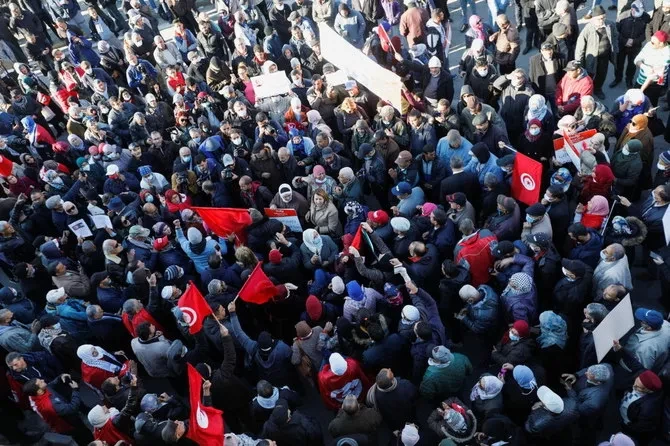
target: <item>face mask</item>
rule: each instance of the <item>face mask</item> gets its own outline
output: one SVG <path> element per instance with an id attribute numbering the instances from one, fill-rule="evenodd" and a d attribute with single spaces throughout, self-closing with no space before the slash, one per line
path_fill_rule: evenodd
<path id="1" fill-rule="evenodd" d="M 644 12 L 645 11 L 638 11 L 634 9 L 631 10 L 631 15 L 636 18 L 638 18 L 642 16 Z"/>
<path id="2" fill-rule="evenodd" d="M 535 223 L 536 219 L 528 215 L 526 217 L 526 222 L 531 224 Z"/>
<path id="3" fill-rule="evenodd" d="M 625 146 L 622 150 L 623 155 L 627 156 L 630 155 L 630 152 L 627 146 Z"/>
<path id="4" fill-rule="evenodd" d="M 101 158 L 101 156 L 99 155 L 94 155 L 93 158 L 95 160 L 100 160 Z"/>
<path id="5" fill-rule="evenodd" d="M 87 172 L 90 171 L 90 166 L 88 165 L 85 166 L 84 167 L 83 165 L 82 170 Z"/>
<path id="6" fill-rule="evenodd" d="M 117 160 L 120 156 L 120 154 L 118 153 L 112 153 L 108 155 L 107 154 L 107 158 L 111 160 Z"/>
<path id="7" fill-rule="evenodd" d="M 511 81 L 511 85 L 516 88 L 521 86 L 523 83 L 523 81 L 520 81 L 516 79 L 515 79 Z"/>
<path id="8" fill-rule="evenodd" d="M 87 70 L 86 68 L 85 73 L 90 75 L 91 74 L 93 73 L 93 69 L 91 68 L 88 69 Z"/>
<path id="9" fill-rule="evenodd" d="M 145 200 L 147 203 L 151 203 L 155 200 L 154 199 L 152 195 L 148 195 Z"/>
<path id="10" fill-rule="evenodd" d="M 200 137 L 195 137 L 197 138 L 193 138 L 193 142 L 197 144 L 200 143 L 201 139 Z"/>
<path id="11" fill-rule="evenodd" d="M 657 169 L 661 171 L 665 171 L 667 168 L 667 167 L 659 162 L 658 164 L 657 162 Z"/>
<path id="12" fill-rule="evenodd" d="M 484 68 L 486 69 L 477 69 L 478 74 L 482 77 L 486 77 L 488 73 L 488 68 Z"/>
<path id="13" fill-rule="evenodd" d="M 142 45 L 142 41 L 141 40 L 139 41 L 134 41 L 134 45 L 137 47 L 140 47 Z"/>
<path id="14" fill-rule="evenodd" d="M 553 201 L 553 197 L 551 197 L 547 194 L 545 192 L 545 196 L 544 194 L 543 199 L 547 200 L 547 201 L 551 202 Z"/>
<path id="15" fill-rule="evenodd" d="M 608 257 L 605 251 L 601 251 L 600 254 L 600 258 L 604 261 L 608 261 Z"/>
<path id="16" fill-rule="evenodd" d="M 535 253 L 540 253 L 541 251 L 541 247 L 536 245 L 530 245 L 530 249 Z"/>
<path id="17" fill-rule="evenodd" d="M 594 322 L 590 321 L 583 321 L 582 323 L 582 327 L 588 331 L 592 331 L 594 329 L 596 325 Z"/>
<path id="18" fill-rule="evenodd" d="M 568 276 L 569 271 L 565 268 L 562 268 L 562 272 L 566 278 L 567 280 L 572 282 L 576 280 L 577 279 L 572 278 Z"/>
<path id="19" fill-rule="evenodd" d="M 510 332 L 509 335 L 509 339 L 512 341 L 517 341 L 521 338 L 519 336 L 515 335 Z"/>
<path id="20" fill-rule="evenodd" d="M 530 128 L 529 131 L 530 135 L 535 136 L 539 135 L 541 130 L 538 128 Z"/>
<path id="21" fill-rule="evenodd" d="M 383 119 L 382 121 L 384 125 L 389 125 L 390 123 L 391 122 Z"/>
<path id="22" fill-rule="evenodd" d="M 60 330 L 61 328 L 61 324 L 59 323 L 57 323 L 52 326 L 52 329 L 56 330 Z"/>
<path id="23" fill-rule="evenodd" d="M 182 158 L 183 162 L 188 163 L 191 161 L 191 156 L 189 155 L 190 156 L 186 156 Z"/>
<path id="24" fill-rule="evenodd" d="M 372 156 L 365 156 L 364 159 L 366 160 L 370 160 L 374 157 Z"/>
<path id="25" fill-rule="evenodd" d="M 242 143 L 242 139 L 240 138 L 236 138 L 231 140 L 234 145 L 240 145 Z"/>
<path id="26" fill-rule="evenodd" d="M 237 112 L 240 117 L 246 117 L 247 115 L 247 111 L 246 109 L 242 109 Z"/>

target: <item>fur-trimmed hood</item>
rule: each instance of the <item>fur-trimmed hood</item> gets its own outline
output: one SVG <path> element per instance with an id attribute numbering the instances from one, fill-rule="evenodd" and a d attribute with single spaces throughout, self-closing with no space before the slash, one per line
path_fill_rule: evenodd
<path id="1" fill-rule="evenodd" d="M 630 216 L 625 218 L 632 231 L 632 234 L 624 234 L 616 233 L 610 225 L 607 229 L 606 245 L 613 243 L 619 243 L 626 247 L 639 245 L 644 242 L 648 233 L 648 230 L 644 222 L 636 217 Z"/>

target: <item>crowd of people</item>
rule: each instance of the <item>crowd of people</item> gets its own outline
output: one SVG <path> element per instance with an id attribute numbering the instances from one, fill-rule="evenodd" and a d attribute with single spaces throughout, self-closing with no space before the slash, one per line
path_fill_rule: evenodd
<path id="1" fill-rule="evenodd" d="M 670 65 L 670 0 L 651 6 L 640 0 L 628 1 L 612 23 L 597 0 L 577 24 L 578 3 L 560 0 L 461 2 L 462 22 L 452 32 L 448 3 L 434 0 L 294 0 L 215 0 L 215 14 L 201 12 L 193 0 L 88 0 L 86 15 L 77 0 L 12 0 L 0 6 L 0 53 L 15 66 L 0 73 L 0 265 L 6 280 L 0 292 L 0 348 L 3 352 L 2 444 L 144 445 L 195 444 L 186 369 L 192 365 L 202 377 L 202 404 L 223 410 L 226 446 L 379 445 L 387 428 L 393 445 L 589 445 L 640 446 L 670 440 L 670 322 L 670 256 L 663 221 L 670 204 L 670 150 L 655 150 L 665 126 L 656 113 L 666 91 Z M 319 26 L 330 26 L 345 40 L 402 80 L 401 103 L 391 103 L 351 78 L 337 83 L 341 73 L 320 54 Z M 593 331 L 621 301 L 627 301 L 638 278 L 660 282 L 659 306 L 648 308 L 632 299 L 635 327 L 601 359 L 595 347 Z M 521 201 L 511 184 L 518 180 L 518 153 L 543 165 L 536 202 Z M 198 208 L 242 208 L 251 222 L 237 232 L 215 233 Z M 261 306 L 236 297 L 258 265 L 276 286 L 276 296 Z M 211 311 L 195 335 L 177 302 L 190 285 L 201 291 Z M 285 72 L 291 90 L 261 95 L 253 77 Z M 315 397 L 331 415 L 325 424 L 304 407 Z M 610 89 L 625 81 L 626 93 L 608 101 L 602 89 L 612 70 Z M 450 42 L 459 31 L 467 43 L 459 61 L 454 61 Z M 567 159 L 555 150 L 577 140 L 584 143 L 580 154 Z M 267 209 L 296 211 L 293 223 L 267 216 Z M 518 65 L 520 53 L 533 53 L 526 68 Z M 174 27 L 174 38 L 165 39 L 159 30 Z"/>

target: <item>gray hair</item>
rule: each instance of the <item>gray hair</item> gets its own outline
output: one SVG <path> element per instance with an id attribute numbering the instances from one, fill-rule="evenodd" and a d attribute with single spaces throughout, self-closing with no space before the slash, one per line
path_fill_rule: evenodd
<path id="1" fill-rule="evenodd" d="M 392 106 L 388 105 L 386 105 L 381 108 L 380 115 L 385 118 L 389 119 L 394 117 L 395 115 L 395 110 Z"/>
<path id="2" fill-rule="evenodd" d="M 353 179 L 355 175 L 354 174 L 353 170 L 349 167 L 345 167 L 339 170 L 339 176 L 343 176 L 341 177 L 348 179 Z"/>
<path id="3" fill-rule="evenodd" d="M 111 244 L 115 242 L 115 240 L 113 239 L 107 239 L 103 242 L 102 246 L 102 250 L 104 255 L 108 255 L 111 254 L 112 250 L 116 248 Z"/>
<path id="4" fill-rule="evenodd" d="M 136 299 L 129 299 L 123 303 L 123 312 L 131 314 L 134 314 L 138 312 L 142 307 L 142 305 L 140 301 Z"/>
<path id="5" fill-rule="evenodd" d="M 625 249 L 621 244 L 617 243 L 614 243 L 610 245 L 612 248 L 614 255 L 615 259 L 618 260 L 622 259 L 625 255 Z"/>
<path id="6" fill-rule="evenodd" d="M 459 156 L 453 156 L 450 160 L 450 166 L 452 169 L 459 169 L 463 168 L 463 159 Z"/>
<path id="7" fill-rule="evenodd" d="M 470 235 L 474 232 L 475 228 L 474 224 L 471 219 L 467 218 L 464 218 L 459 224 L 459 231 L 464 235 Z"/>
<path id="8" fill-rule="evenodd" d="M 596 364 L 588 367 L 587 372 L 593 374 L 596 380 L 600 382 L 604 382 L 609 380 L 611 378 L 612 374 L 611 366 L 604 364 Z"/>
<path id="9" fill-rule="evenodd" d="M 93 318 L 98 312 L 102 308 L 98 305 L 89 305 L 86 309 L 86 314 L 88 318 Z"/>
<path id="10" fill-rule="evenodd" d="M 595 323 L 600 323 L 610 311 L 602 304 L 598 303 L 589 303 L 585 309 L 589 316 L 590 316 L 597 322 Z"/>

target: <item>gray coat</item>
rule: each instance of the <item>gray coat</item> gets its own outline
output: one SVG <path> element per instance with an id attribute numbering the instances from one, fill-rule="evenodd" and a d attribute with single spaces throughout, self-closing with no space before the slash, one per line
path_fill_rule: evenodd
<path id="1" fill-rule="evenodd" d="M 592 23 L 588 23 L 579 35 L 576 42 L 575 57 L 576 60 L 582 62 L 582 65 L 590 75 L 596 72 L 598 48 L 599 44 L 599 38 L 595 27 Z M 619 50 L 618 43 L 618 33 L 615 25 L 610 20 L 605 21 L 606 32 L 611 44 L 610 62 L 615 63 L 616 57 Z"/>
<path id="2" fill-rule="evenodd" d="M 32 333 L 28 326 L 22 324 L 17 321 L 13 321 L 9 326 L 0 326 L 0 346 L 8 352 L 15 352 L 25 353 L 31 351 L 36 351 L 41 349 L 37 334 Z"/>
<path id="3" fill-rule="evenodd" d="M 169 377 L 173 375 L 168 365 L 168 353 L 171 343 L 161 335 L 159 338 L 153 338 L 145 342 L 142 341 L 138 338 L 134 338 L 131 342 L 131 347 L 137 358 L 146 370 L 148 375 L 155 378 Z"/>

